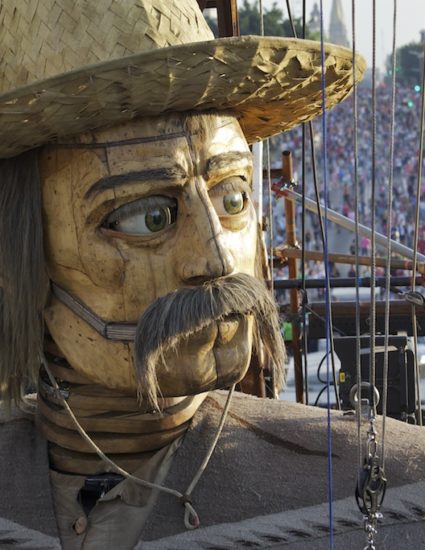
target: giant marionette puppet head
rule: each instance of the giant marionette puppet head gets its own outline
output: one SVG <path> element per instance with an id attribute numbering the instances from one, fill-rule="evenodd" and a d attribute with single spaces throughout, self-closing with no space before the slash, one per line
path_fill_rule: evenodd
<path id="1" fill-rule="evenodd" d="M 255 337 L 263 341 L 279 366 L 281 350 L 272 303 L 259 277 L 258 262 L 259 251 L 257 222 L 250 197 L 252 162 L 249 144 L 312 118 L 321 111 L 320 47 L 315 43 L 290 39 L 250 37 L 214 40 L 194 0 L 116 0 L 105 4 L 87 0 L 33 2 L 4 0 L 0 15 L 2 54 L 2 75 L 0 83 L 0 155 L 2 160 L 0 189 L 1 357 L 2 396 L 19 400 L 21 389 L 39 366 L 45 326 L 70 366 L 93 383 L 156 403 L 157 396 L 170 397 L 190 395 L 231 385 L 246 374 Z M 327 107 L 346 97 L 352 85 L 352 63 L 348 51 L 335 47 L 325 49 Z"/>

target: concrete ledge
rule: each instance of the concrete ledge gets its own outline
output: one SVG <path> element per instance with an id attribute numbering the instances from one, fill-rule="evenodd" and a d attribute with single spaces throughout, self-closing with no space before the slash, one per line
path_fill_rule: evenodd
<path id="1" fill-rule="evenodd" d="M 306 550 L 322 550 L 329 547 L 329 509 L 327 503 L 266 516 L 260 516 L 239 522 L 216 525 L 149 542 L 140 543 L 135 550 L 222 550 L 248 548 Z M 388 490 L 385 498 L 383 510 L 384 518 L 379 527 L 376 539 L 377 547 L 381 550 L 417 550 L 425 547 L 425 481 Z M 354 497 L 333 502 L 334 549 L 359 550 L 365 546 L 366 538 L 363 528 L 362 515 L 358 509 Z"/>

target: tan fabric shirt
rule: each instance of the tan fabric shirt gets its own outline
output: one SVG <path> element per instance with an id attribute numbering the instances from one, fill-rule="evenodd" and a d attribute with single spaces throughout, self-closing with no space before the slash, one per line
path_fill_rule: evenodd
<path id="1" fill-rule="evenodd" d="M 124 480 L 99 499 L 93 508 L 87 516 L 77 499 L 80 489 L 84 486 L 85 476 L 64 474 L 51 469 L 50 476 L 55 512 L 63 550 L 90 550 L 109 549 L 132 550 L 139 538 L 145 522 L 158 495 L 158 491 L 143 487 L 130 480 Z M 181 444 L 182 437 L 156 452 L 150 459 L 134 472 L 134 475 L 147 481 L 162 484 L 169 470 L 175 452 Z"/>

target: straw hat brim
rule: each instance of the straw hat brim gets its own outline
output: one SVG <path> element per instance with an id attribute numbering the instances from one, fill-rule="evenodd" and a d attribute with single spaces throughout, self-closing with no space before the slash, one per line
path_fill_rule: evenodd
<path id="1" fill-rule="evenodd" d="M 140 116 L 150 116 L 175 111 L 218 109 L 234 111 L 238 116 L 248 142 L 256 141 L 289 129 L 320 114 L 322 105 L 321 60 L 320 44 L 312 41 L 283 38 L 246 36 L 192 43 L 165 48 L 99 63 L 43 80 L 0 94 L 0 157 L 5 158 L 66 136 L 73 135 L 92 129 L 111 126 Z M 330 44 L 324 46 L 325 57 L 326 107 L 331 107 L 345 98 L 353 87 L 353 66 L 351 50 Z M 362 57 L 356 56 L 356 80 L 360 80 L 366 66 Z"/>

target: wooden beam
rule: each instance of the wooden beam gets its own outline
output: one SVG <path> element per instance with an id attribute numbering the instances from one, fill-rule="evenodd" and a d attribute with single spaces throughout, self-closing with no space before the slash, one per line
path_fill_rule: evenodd
<path id="1" fill-rule="evenodd" d="M 237 0 L 197 0 L 201 10 L 208 9 L 217 9 L 217 17 L 219 37 L 224 37 L 239 36 L 240 34 L 239 24 L 237 10 Z"/>
<path id="2" fill-rule="evenodd" d="M 285 262 L 290 258 L 300 259 L 302 257 L 302 253 L 301 249 L 283 245 L 274 249 L 274 255 L 283 262 Z M 333 263 L 356 265 L 356 256 L 347 254 L 335 253 L 330 253 L 328 256 L 329 261 Z M 413 261 L 400 259 L 391 258 L 390 268 L 393 269 L 413 270 Z M 317 251 L 312 251 L 304 250 L 305 260 L 322 261 L 324 260 L 324 256 L 323 252 Z M 367 266 L 371 266 L 371 258 L 368 256 L 359 256 L 358 261 L 359 265 Z M 386 267 L 386 258 L 376 257 L 376 267 Z M 422 274 L 425 273 L 425 263 L 421 262 L 417 262 L 417 271 Z M 276 266 L 280 265 L 276 261 Z"/>
<path id="3" fill-rule="evenodd" d="M 300 339 L 301 335 L 299 325 L 296 321 L 292 321 L 292 346 L 294 361 L 294 370 L 296 401 L 299 403 L 304 403 L 302 360 Z M 295 203 L 285 198 L 284 200 L 286 233 L 286 244 L 292 248 L 297 246 L 296 231 L 296 218 Z M 282 177 L 285 182 L 292 182 L 293 178 L 293 170 L 291 153 L 285 150 L 282 154 Z M 290 289 L 290 308 L 295 320 L 298 313 L 300 303 L 297 289 Z M 297 262 L 295 258 L 288 258 L 287 262 L 288 264 L 289 278 L 297 279 Z"/>

